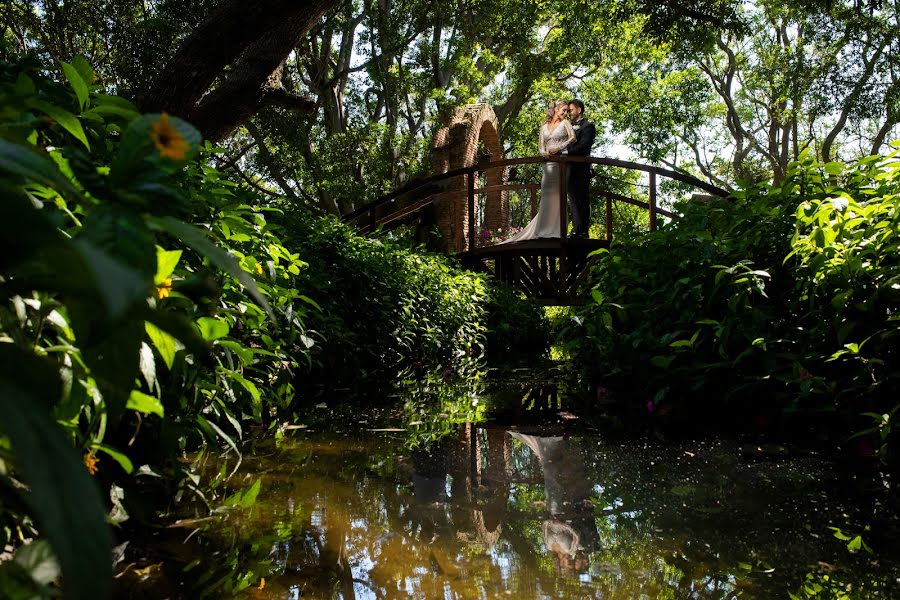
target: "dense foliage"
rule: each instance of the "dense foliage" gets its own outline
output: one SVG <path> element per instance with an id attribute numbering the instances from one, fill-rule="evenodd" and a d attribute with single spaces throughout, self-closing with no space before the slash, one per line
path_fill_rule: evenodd
<path id="1" fill-rule="evenodd" d="M 310 317 L 309 327 L 326 338 L 322 349 L 314 354 L 314 372 L 327 372 L 329 380 L 348 381 L 375 373 L 390 374 L 403 369 L 444 369 L 465 358 L 483 354 L 485 332 L 483 322 L 487 292 L 483 278 L 458 270 L 448 258 L 416 252 L 388 239 L 362 238 L 334 218 L 319 218 L 300 213 L 287 218 L 286 238 L 291 246 L 308 259 L 308 267 L 300 274 L 298 285 L 317 301 L 323 310 Z"/>
<path id="2" fill-rule="evenodd" d="M 844 436 L 862 430 L 883 454 L 894 445 L 890 436 L 898 388 L 896 351 L 900 224 L 897 211 L 898 152 L 884 157 L 869 157 L 848 165 L 834 162 L 822 165 L 803 155 L 779 185 L 763 184 L 735 193 L 730 199 L 680 205 L 684 217 L 636 240 L 616 245 L 600 256 L 595 272 L 594 303 L 571 321 L 566 333 L 570 352 L 588 372 L 635 394 L 638 409 L 695 420 L 707 416 L 752 416 L 760 427 L 771 423 L 774 417 L 801 411 L 808 418 L 813 413 L 837 419 L 830 424 Z"/>
<path id="3" fill-rule="evenodd" d="M 164 114 L 139 115 L 128 101 L 104 94 L 93 81 L 93 70 L 83 58 L 62 65 L 68 85 L 49 80 L 41 65 L 29 60 L 0 66 L 0 179 L 6 208 L 0 229 L 0 409 L 1 521 L 4 546 L 44 536 L 49 542 L 32 543 L 0 568 L 0 589 L 7 598 L 40 596 L 57 577 L 55 554 L 72 598 L 102 598 L 109 593 L 110 538 L 105 520 L 127 521 L 136 477 L 156 478 L 170 495 L 198 500 L 211 508 L 227 499 L 179 460 L 184 452 L 206 445 L 229 449 L 238 456 L 249 425 L 275 428 L 290 424 L 303 409 L 296 391 L 311 378 L 327 376 L 336 384 L 369 374 L 393 375 L 407 368 L 436 374 L 483 353 L 487 291 L 481 278 L 455 268 L 447 259 L 419 254 L 390 243 L 360 238 L 339 222 L 291 212 L 228 180 L 208 163 L 219 150 L 204 143 L 189 124 Z"/>
<path id="4" fill-rule="evenodd" d="M 315 113 L 263 101 L 238 130 L 222 142 L 227 154 L 218 159 L 225 169 L 270 193 L 283 194 L 315 210 L 341 214 L 429 170 L 429 143 L 451 110 L 469 102 L 489 102 L 498 116 L 504 149 L 509 157 L 537 154 L 536 128 L 551 98 L 582 96 L 599 131 L 595 154 L 619 157 L 629 154 L 703 177 L 723 187 L 784 176 L 785 165 L 807 147 L 826 163 L 833 158 L 850 159 L 879 151 L 897 133 L 900 120 L 898 65 L 900 38 L 896 3 L 822 2 L 815 0 L 790 3 L 677 0 L 673 2 L 488 0 L 446 2 L 438 12 L 430 2 L 356 2 L 337 3 L 296 46 L 272 77 L 283 97 L 304 96 L 315 102 Z M 154 80 L 201 22 L 229 2 L 126 2 L 122 0 L 14 0 L 7 11 L 0 54 L 14 56 L 34 51 L 47 63 L 85 54 L 96 66 L 99 84 L 135 101 L 153 91 Z"/>

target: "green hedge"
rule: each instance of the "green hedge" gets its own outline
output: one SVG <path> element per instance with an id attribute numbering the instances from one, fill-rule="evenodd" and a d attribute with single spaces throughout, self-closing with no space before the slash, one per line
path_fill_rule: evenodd
<path id="1" fill-rule="evenodd" d="M 580 368 L 597 381 L 627 393 L 639 411 L 683 416 L 688 419 L 749 413 L 767 418 L 790 413 L 833 415 L 831 423 L 847 435 L 871 426 L 866 435 L 886 454 L 898 395 L 897 333 L 900 290 L 897 152 L 884 157 L 870 157 L 849 165 L 834 163 L 820 165 L 804 155 L 780 185 L 761 185 L 736 192 L 730 199 L 678 205 L 683 217 L 637 240 L 617 245 L 601 256 L 594 271 L 594 300 L 563 333 L 564 342 Z"/>

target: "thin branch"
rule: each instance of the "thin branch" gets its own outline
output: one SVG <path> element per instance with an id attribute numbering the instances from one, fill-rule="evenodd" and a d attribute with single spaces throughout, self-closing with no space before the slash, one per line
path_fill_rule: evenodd
<path id="1" fill-rule="evenodd" d="M 233 156 L 226 156 L 224 160 L 216 164 L 216 168 L 219 170 L 226 170 L 232 167 L 252 149 L 258 144 L 254 141 L 244 147 Z"/>
<path id="2" fill-rule="evenodd" d="M 268 169 L 269 173 L 286 195 L 292 198 L 297 198 L 296 193 L 283 177 L 277 166 L 274 158 L 264 142 L 264 136 L 252 121 L 246 121 L 245 127 L 257 144 L 261 158 Z"/>
<path id="3" fill-rule="evenodd" d="M 253 188 L 266 194 L 275 197 L 281 197 L 284 195 L 276 192 L 263 187 L 253 180 L 242 170 L 239 167 L 235 166 L 235 170 L 242 179 Z"/>

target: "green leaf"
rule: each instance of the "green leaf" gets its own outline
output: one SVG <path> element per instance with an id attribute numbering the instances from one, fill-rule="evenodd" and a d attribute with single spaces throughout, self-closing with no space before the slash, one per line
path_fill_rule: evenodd
<path id="1" fill-rule="evenodd" d="M 90 241 L 93 245 L 104 250 L 109 256 L 114 257 L 116 261 L 133 269 L 146 278 L 146 290 L 142 295 L 141 301 L 150 290 L 152 279 L 157 270 L 157 255 L 153 235 L 138 214 L 126 209 L 103 206 L 92 211 L 85 220 L 77 239 Z"/>
<path id="2" fill-rule="evenodd" d="M 170 278 L 176 267 L 182 255 L 182 250 L 177 250 L 167 251 L 157 246 L 157 270 L 154 279 L 154 284 L 158 286 L 163 283 L 166 279 Z"/>
<path id="3" fill-rule="evenodd" d="M 72 64 L 75 68 L 83 81 L 89 86 L 93 85 L 94 77 L 94 70 L 84 56 L 80 55 L 75 55 L 72 60 Z"/>
<path id="4" fill-rule="evenodd" d="M 16 95 L 23 97 L 29 96 L 35 93 L 36 89 L 34 81 L 23 72 L 18 75 L 15 85 L 15 91 Z"/>
<path id="5" fill-rule="evenodd" d="M 240 454 L 240 450 L 232 438 L 227 434 L 214 422 L 208 420 L 201 415 L 197 415 L 196 420 L 202 429 L 208 432 L 212 431 L 228 444 L 239 456 Z"/>
<path id="6" fill-rule="evenodd" d="M 130 401 L 129 397 L 135 382 L 140 373 L 140 348 L 143 342 L 144 329 L 140 320 L 130 320 L 119 324 L 112 333 L 90 345 L 82 347 L 82 356 L 90 368 L 106 405 L 110 421 L 115 424 Z"/>
<path id="7" fill-rule="evenodd" d="M 244 490 L 239 490 L 227 498 L 223 504 L 227 507 L 250 508 L 256 501 L 261 488 L 261 480 L 257 479 L 251 487 Z"/>
<path id="8" fill-rule="evenodd" d="M 60 568 L 51 546 L 47 540 L 37 540 L 18 549 L 13 557 L 13 561 L 24 569 L 36 583 L 47 585 L 55 581 L 60 575 Z"/>
<path id="9" fill-rule="evenodd" d="M 89 98 L 88 87 L 90 82 L 84 80 L 76 67 L 66 62 L 61 62 L 62 69 L 66 77 L 73 89 L 79 102 L 80 107 L 83 111 L 88 103 Z"/>
<path id="10" fill-rule="evenodd" d="M 197 324 L 200 330 L 201 335 L 203 339 L 209 342 L 219 339 L 228 335 L 230 328 L 229 324 L 225 320 L 209 317 L 203 317 L 197 320 Z"/>
<path id="11" fill-rule="evenodd" d="M 0 138 L 0 171 L 23 177 L 28 181 L 43 184 L 74 198 L 80 198 L 80 194 L 47 155 L 33 148 L 12 143 Z"/>
<path id="12" fill-rule="evenodd" d="M 91 445 L 91 449 L 102 451 L 116 461 L 127 474 L 131 474 L 134 469 L 131 460 L 123 453 L 105 444 L 99 443 L 95 443 Z"/>
<path id="13" fill-rule="evenodd" d="M 105 519 L 105 509 L 98 490 L 78 456 L 49 414 L 49 406 L 60 398 L 61 392 L 59 377 L 53 364 L 23 352 L 11 344 L 0 344 L 0 425 L 10 440 L 29 491 L 23 494 L 32 511 L 40 529 L 48 538 L 59 561 L 65 582 L 67 598 L 88 600 L 110 597 L 112 577 L 110 536 Z"/>
<path id="14" fill-rule="evenodd" d="M 81 295 L 94 302 L 100 301 L 99 307 L 94 307 L 94 314 L 99 308 L 106 311 L 99 320 L 112 322 L 121 318 L 138 303 L 144 302 L 149 294 L 151 287 L 149 277 L 145 278 L 136 270 L 126 265 L 86 240 L 76 240 L 72 246 L 74 253 L 84 266 L 84 273 L 72 273 L 60 272 L 61 278 L 82 277 L 88 281 L 73 282 L 72 289 L 79 289 L 83 290 Z"/>
<path id="15" fill-rule="evenodd" d="M 235 341 L 229 340 L 218 340 L 217 344 L 230 350 L 236 354 L 241 362 L 245 366 L 250 366 L 252 363 L 254 355 L 254 350 L 243 345 Z"/>
<path id="16" fill-rule="evenodd" d="M 151 341 L 170 371 L 174 362 L 175 355 L 178 349 L 177 339 L 150 322 L 145 322 L 145 330 Z"/>
<path id="17" fill-rule="evenodd" d="M 144 319 L 175 338 L 182 345 L 177 345 L 177 350 L 184 348 L 189 352 L 201 355 L 210 352 L 210 345 L 200 336 L 194 323 L 181 314 L 163 310 L 152 310 L 148 306 L 141 315 Z"/>
<path id="18" fill-rule="evenodd" d="M 597 289 L 592 289 L 591 294 L 592 298 L 596 304 L 601 305 L 603 304 L 603 300 L 604 298 L 602 293 Z"/>
<path id="19" fill-rule="evenodd" d="M 834 527 L 829 527 L 833 532 L 834 537 L 840 540 L 845 541 L 850 540 L 851 537 L 843 533 L 841 529 Z"/>
<path id="20" fill-rule="evenodd" d="M 243 493 L 240 505 L 243 508 L 249 508 L 255 503 L 261 488 L 261 479 L 257 479 L 251 487 Z"/>
<path id="21" fill-rule="evenodd" d="M 252 277 L 242 269 L 235 258 L 213 243 L 204 232 L 186 223 L 171 217 L 148 217 L 148 224 L 157 230 L 166 232 L 176 237 L 208 259 L 213 265 L 227 273 L 239 281 L 274 322 L 275 316 L 266 300 L 262 295 Z"/>
<path id="22" fill-rule="evenodd" d="M 844 164 L 837 162 L 829 162 L 824 165 L 824 169 L 827 174 L 832 175 L 838 175 L 842 173 L 844 169 Z"/>
<path id="23" fill-rule="evenodd" d="M 77 139 L 84 144 L 87 149 L 90 150 L 90 146 L 82 126 L 76 116 L 70 112 L 47 102 L 40 100 L 30 100 L 29 103 L 32 107 L 45 113 L 58 123 L 67 131 Z"/>
<path id="24" fill-rule="evenodd" d="M 132 390 L 126 404 L 126 408 L 145 414 L 154 414 L 160 417 L 164 417 L 164 410 L 161 401 L 157 398 L 137 390 Z"/>
<path id="25" fill-rule="evenodd" d="M 139 111 L 112 105 L 99 105 L 101 106 L 96 106 L 82 113 L 83 117 L 88 117 L 96 115 L 114 115 L 130 121 L 140 116 Z"/>
<path id="26" fill-rule="evenodd" d="M 95 104 L 99 106 L 114 106 L 129 110 L 139 114 L 137 107 L 130 101 L 120 96 L 109 95 L 101 93 L 95 93 Z M 77 56 L 73 63 L 78 68 Z"/>
<path id="27" fill-rule="evenodd" d="M 234 371 L 228 373 L 228 376 L 239 384 L 251 395 L 254 412 L 254 416 L 260 417 L 262 405 L 261 400 L 261 394 L 255 384 Z"/>
<path id="28" fill-rule="evenodd" d="M 652 357 L 650 361 L 652 365 L 662 369 L 667 369 L 675 357 L 673 356 L 664 356 L 661 355 Z"/>

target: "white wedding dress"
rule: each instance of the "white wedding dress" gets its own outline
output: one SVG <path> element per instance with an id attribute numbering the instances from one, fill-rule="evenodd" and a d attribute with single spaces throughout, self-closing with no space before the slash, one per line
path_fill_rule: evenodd
<path id="1" fill-rule="evenodd" d="M 543 173 L 541 185 L 541 198 L 538 212 L 528 225 L 520 232 L 501 243 L 507 243 L 542 238 L 559 238 L 561 223 L 559 188 L 560 181 L 559 176 L 560 170 L 559 163 L 553 162 L 546 162 L 543 166 Z M 542 126 L 539 137 L 539 149 L 542 156 L 550 152 L 559 153 L 575 140 L 575 133 L 569 120 L 563 120 L 551 131 L 547 123 Z"/>

